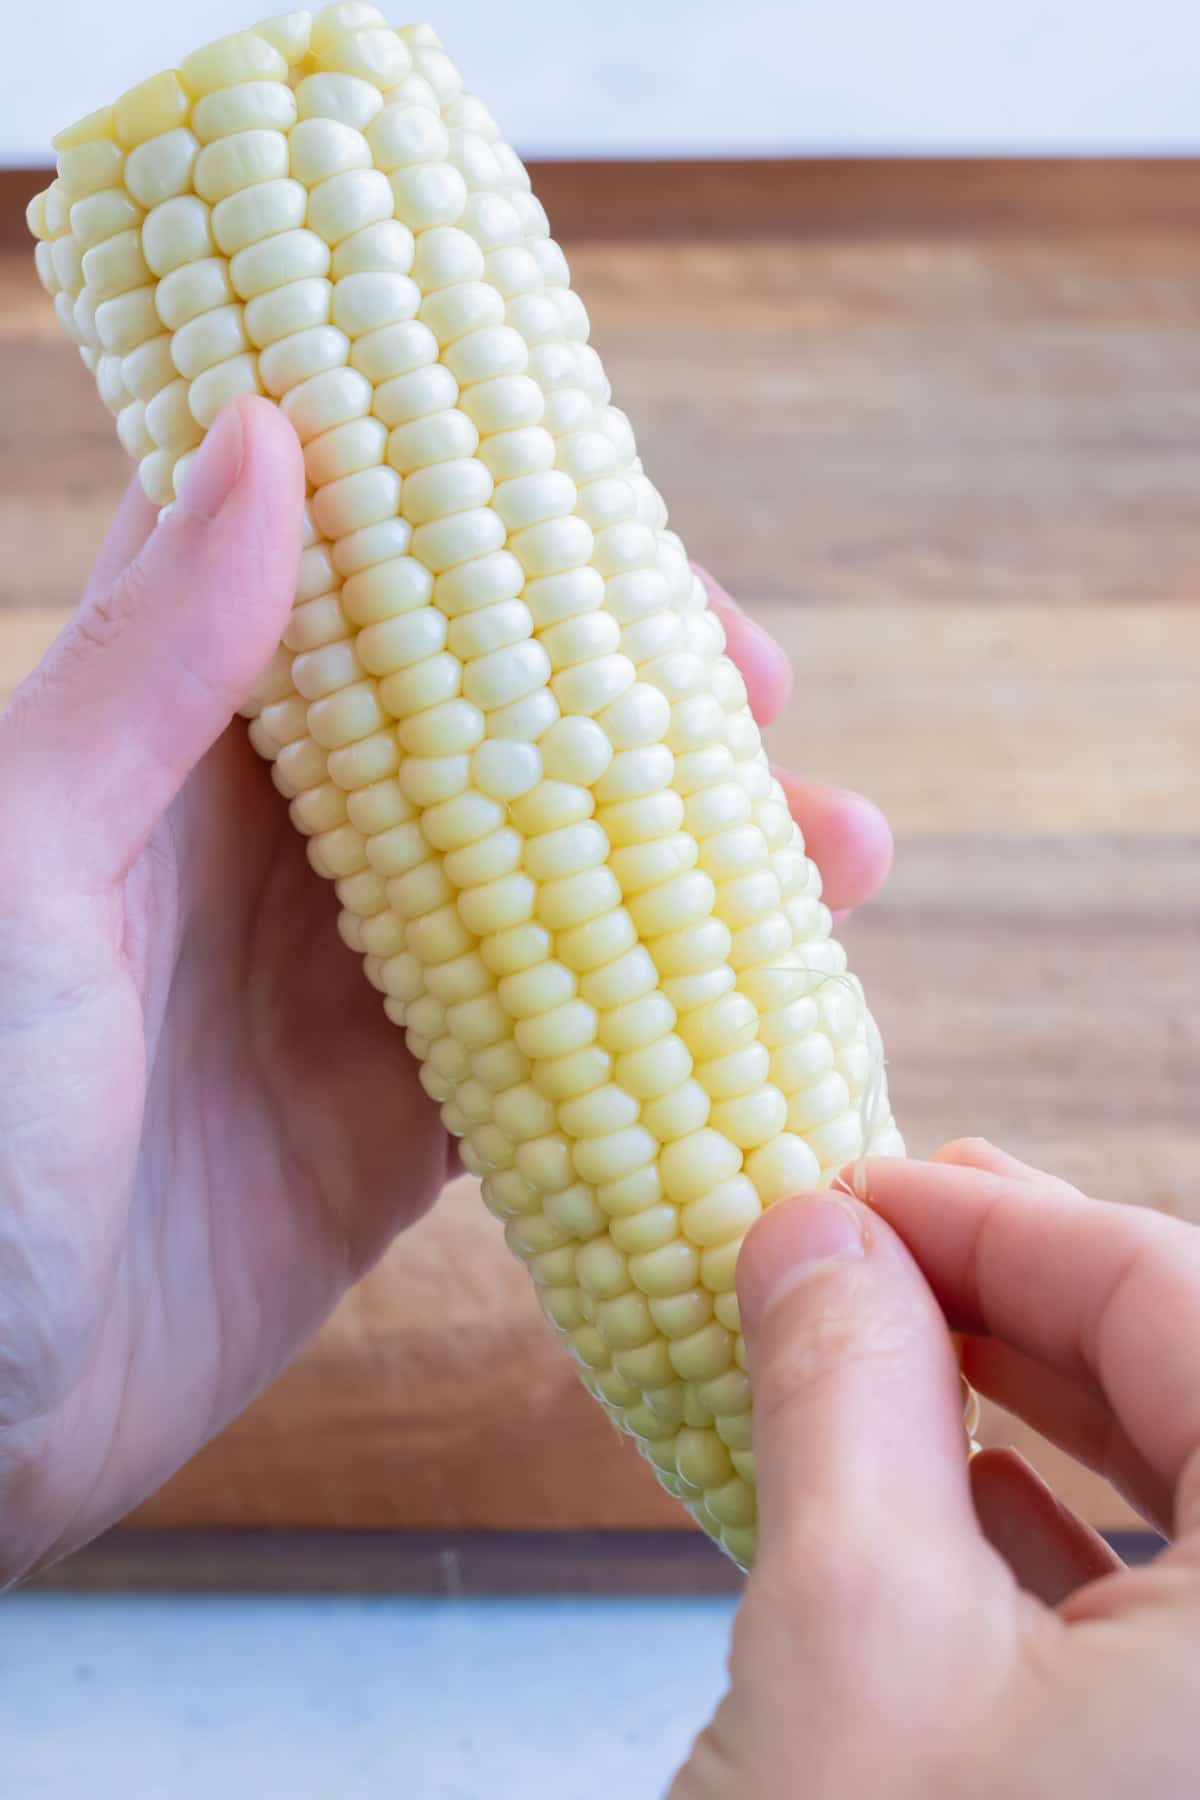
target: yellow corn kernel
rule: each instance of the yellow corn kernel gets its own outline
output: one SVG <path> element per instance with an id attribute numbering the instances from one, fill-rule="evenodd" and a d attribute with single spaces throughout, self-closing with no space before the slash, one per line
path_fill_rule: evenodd
<path id="1" fill-rule="evenodd" d="M 171 69 L 153 77 L 130 90 L 117 101 L 114 108 L 114 132 L 118 143 L 125 149 L 132 149 L 149 139 L 186 123 L 189 110 L 188 97 L 177 73 Z"/>
<path id="2" fill-rule="evenodd" d="M 304 11 L 295 11 L 270 17 L 255 24 L 254 31 L 285 58 L 289 65 L 298 65 L 307 52 L 310 44 L 312 22 L 311 15 Z"/>
<path id="3" fill-rule="evenodd" d="M 52 147 L 58 153 L 98 140 L 114 137 L 114 108 L 106 106 L 89 114 L 74 124 L 63 129 L 52 138 Z"/>
<path id="4" fill-rule="evenodd" d="M 876 1033 L 820 901 L 820 882 L 767 764 L 722 636 L 588 341 L 588 320 L 522 165 L 425 26 L 393 31 L 365 0 L 344 0 L 315 14 L 287 13 L 209 45 L 58 136 L 60 178 L 28 208 L 41 278 L 88 361 L 151 499 L 169 504 L 204 432 L 233 395 L 268 392 L 297 429 L 310 485 L 295 610 L 245 712 L 317 872 L 336 883 L 342 933 L 405 1039 L 436 1102 L 587 1385 L 703 1528 L 743 1565 L 753 1557 L 756 1516 L 749 1383 L 734 1281 L 741 1242 L 766 1205 L 824 1182 L 863 1149 L 898 1154 Z"/>

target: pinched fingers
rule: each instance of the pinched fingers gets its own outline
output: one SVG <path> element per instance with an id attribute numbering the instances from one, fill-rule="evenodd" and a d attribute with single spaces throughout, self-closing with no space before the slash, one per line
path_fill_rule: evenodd
<path id="1" fill-rule="evenodd" d="M 1088 1199 L 1062 1182 L 941 1162 L 923 1163 L 881 1159 L 866 1164 L 864 1191 L 871 1207 L 897 1231 L 917 1260 L 953 1327 L 973 1336 L 997 1338 L 1021 1355 L 1078 1384 L 1092 1383 L 1143 1466 L 1176 1500 L 1176 1529 L 1200 1521 L 1200 1489 L 1180 1512 L 1179 1482 L 1200 1448 L 1200 1229 L 1155 1213 Z"/>

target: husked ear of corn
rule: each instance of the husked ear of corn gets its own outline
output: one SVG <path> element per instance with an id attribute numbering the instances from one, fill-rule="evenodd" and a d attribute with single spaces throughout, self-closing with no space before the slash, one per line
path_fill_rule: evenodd
<path id="1" fill-rule="evenodd" d="M 287 632 L 246 713 L 316 870 L 336 884 L 342 932 L 421 1067 L 421 1078 L 591 1392 L 702 1526 L 744 1567 L 753 1557 L 756 1517 L 749 1384 L 733 1277 L 741 1240 L 762 1209 L 786 1194 L 824 1184 L 861 1152 L 902 1153 L 882 1082 L 879 1040 L 822 904 L 819 878 L 771 771 L 723 636 L 588 341 L 588 319 L 522 164 L 424 24 L 394 30 L 362 0 L 276 17 L 202 48 L 58 136 L 58 178 L 29 207 L 39 272 L 155 502 L 169 506 L 202 434 L 235 395 L 273 396 L 303 442 L 310 491 L 300 581 Z"/>

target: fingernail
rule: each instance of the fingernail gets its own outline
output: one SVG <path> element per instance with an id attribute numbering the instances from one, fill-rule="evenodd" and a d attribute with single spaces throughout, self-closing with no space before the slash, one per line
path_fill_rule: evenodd
<path id="1" fill-rule="evenodd" d="M 177 502 L 177 510 L 197 518 L 211 519 L 216 516 L 237 483 L 242 469 L 244 446 L 243 430 L 239 406 L 233 403 L 226 406 L 206 436 L 187 471 Z"/>
<path id="2" fill-rule="evenodd" d="M 739 1271 L 739 1300 L 743 1321 L 753 1329 L 775 1301 L 813 1268 L 827 1263 L 862 1258 L 866 1250 L 859 1216 L 850 1205 L 827 1193 L 784 1205 L 766 1229 L 770 1234 L 768 1243 L 758 1245 L 758 1253 L 747 1259 L 744 1273 Z"/>

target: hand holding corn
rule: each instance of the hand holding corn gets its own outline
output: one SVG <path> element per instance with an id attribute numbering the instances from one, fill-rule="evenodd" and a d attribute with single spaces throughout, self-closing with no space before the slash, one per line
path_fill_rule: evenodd
<path id="1" fill-rule="evenodd" d="M 424 27 L 391 33 L 373 8 L 352 0 L 210 45 L 60 136 L 60 177 L 30 211 L 40 271 L 163 520 L 131 497 L 74 623 L 0 724 L 0 811 L 12 866 L 0 915 L 0 1252 L 0 1569 L 12 1575 L 85 1539 L 154 1486 L 266 1382 L 389 1238 L 437 1195 L 457 1136 L 595 1392 L 708 1531 L 748 1563 L 761 1500 L 763 1546 L 734 1645 L 731 1693 L 678 1785 L 680 1800 L 791 1794 L 901 1794 L 1191 1791 L 1196 1552 L 1186 1537 L 1161 1575 L 1089 1584 L 1113 1559 L 1009 1460 L 977 1457 L 970 1478 L 987 1535 L 1052 1611 L 1030 1610 L 970 1511 L 954 1366 L 938 1303 L 969 1330 L 968 1373 L 1083 1456 L 1115 1444 L 1121 1479 L 1151 1517 L 1194 1531 L 1195 1349 L 1182 1328 L 1200 1297 L 1194 1232 L 1112 1213 L 986 1149 L 947 1153 L 966 1169 L 870 1161 L 861 1170 L 873 1211 L 829 1198 L 781 1206 L 739 1247 L 759 1211 L 859 1153 L 897 1149 L 871 1024 L 828 931 L 839 857 L 877 873 L 886 840 L 855 804 L 794 790 L 803 841 L 762 755 L 749 708 L 776 679 L 747 626 L 706 603 L 587 342 L 587 322 L 522 168 Z M 342 906 L 341 926 L 421 1068 L 341 969 L 323 899 L 229 718 L 240 708 Z M 760 1400 L 751 1459 L 749 1368 Z"/>
<path id="2" fill-rule="evenodd" d="M 234 714 L 287 621 L 301 549 L 304 478 L 294 432 L 265 400 L 241 400 L 208 437 L 183 499 L 163 521 L 134 483 L 74 619 L 0 721 L 0 1267 L 0 1583 L 94 1535 L 154 1488 L 271 1379 L 393 1237 L 434 1201 L 453 1151 L 403 1042 L 340 943 L 329 889 L 316 877 Z M 784 779 L 840 905 L 861 900 L 887 867 L 887 830 L 867 803 Z M 782 655 L 728 607 L 729 630 L 756 705 L 778 703 L 785 686 Z"/>
<path id="3" fill-rule="evenodd" d="M 1200 1613 L 1200 1228 L 1139 1208 L 1103 1204 L 976 1139 L 946 1147 L 932 1163 L 868 1161 L 856 1184 L 867 1202 L 819 1195 L 782 1203 L 749 1236 L 738 1275 L 756 1396 L 760 1545 L 733 1632 L 728 1692 L 670 1792 L 669 1800 L 1046 1800 L 1182 1800 L 1198 1791 Z M 1010 1451 L 985 1451 L 964 1465 L 955 1367 L 943 1317 L 963 1334 L 965 1372 L 973 1385 L 1113 1481 L 1148 1522 L 1176 1540 L 1150 1567 L 1130 1570 Z"/>
<path id="4" fill-rule="evenodd" d="M 273 596 L 245 629 L 246 592 L 228 595 L 215 648 L 192 644 L 177 683 L 217 659 L 216 694 L 242 707 L 317 871 L 336 884 L 341 930 L 419 1066 L 419 1076 L 591 1390 L 704 1529 L 747 1566 L 755 1543 L 752 1400 L 734 1282 L 740 1243 L 763 1208 L 789 1192 L 827 1183 L 863 1150 L 898 1153 L 878 1034 L 832 930 L 819 872 L 766 757 L 725 629 L 641 465 L 627 418 L 614 408 L 583 309 L 522 165 L 425 26 L 394 30 L 363 0 L 344 0 L 316 14 L 286 14 L 194 52 L 56 138 L 60 175 L 28 209 L 40 276 L 95 379 L 152 502 L 194 519 L 214 467 L 206 453 L 249 416 L 221 410 L 240 397 L 270 395 L 299 442 L 286 499 L 303 553 L 263 572 Z M 159 774 L 178 777 L 204 749 L 164 718 Z M 388 1056 L 371 1079 L 381 1112 L 402 1127 L 412 1082 L 397 1090 Z M 268 1022 L 275 995 L 253 960 L 247 979 Z M 294 958 L 299 1000 L 311 1004 L 304 957 Z M 168 795 L 154 779 L 142 786 L 143 808 Z M 286 576 L 293 603 L 285 618 L 273 603 Z"/>

